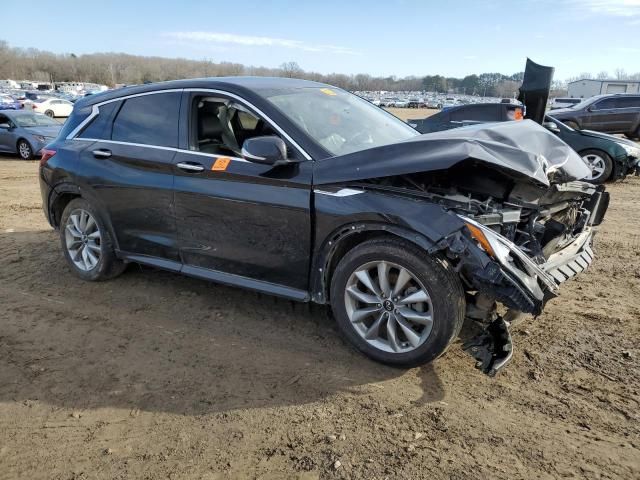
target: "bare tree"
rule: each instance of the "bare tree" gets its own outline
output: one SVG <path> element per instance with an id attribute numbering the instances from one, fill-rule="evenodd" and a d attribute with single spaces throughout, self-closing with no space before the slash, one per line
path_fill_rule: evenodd
<path id="1" fill-rule="evenodd" d="M 615 75 L 616 79 L 621 80 L 625 80 L 629 77 L 628 76 L 626 72 L 623 68 L 619 68 L 615 70 Z"/>
<path id="2" fill-rule="evenodd" d="M 282 63 L 280 67 L 285 77 L 292 78 L 296 77 L 300 77 L 303 72 L 298 63 L 294 61 L 289 61 L 291 62 L 286 62 Z"/>
<path id="3" fill-rule="evenodd" d="M 609 78 L 609 75 L 607 71 L 602 71 L 597 74 L 596 78 L 600 80 L 604 80 Z"/>

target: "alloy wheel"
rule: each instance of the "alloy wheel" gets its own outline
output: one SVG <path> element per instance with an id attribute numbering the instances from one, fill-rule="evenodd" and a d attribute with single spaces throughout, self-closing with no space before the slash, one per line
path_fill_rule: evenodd
<path id="1" fill-rule="evenodd" d="M 24 159 L 30 159 L 32 155 L 31 148 L 26 142 L 22 141 L 18 144 L 18 149 L 20 157 Z"/>
<path id="2" fill-rule="evenodd" d="M 102 241 L 101 233 L 98 224 L 90 213 L 83 209 L 73 210 L 66 223 L 65 228 L 65 240 L 68 253 L 75 266 L 82 271 L 89 271 L 95 268 L 99 261 L 102 253 L 101 249 Z"/>
<path id="3" fill-rule="evenodd" d="M 433 325 L 433 306 L 428 292 L 417 278 L 410 270 L 394 263 L 383 261 L 367 262 L 354 271 L 346 284 L 344 298 L 347 315 L 357 333 L 370 345 L 380 350 L 395 353 L 405 353 L 414 350 L 424 343 L 431 333 Z"/>
<path id="4" fill-rule="evenodd" d="M 590 174 L 585 179 L 592 180 L 596 180 L 600 178 L 604 173 L 606 168 L 606 163 L 604 159 L 599 155 L 595 154 L 588 154 L 582 157 L 587 163 L 590 170 Z"/>

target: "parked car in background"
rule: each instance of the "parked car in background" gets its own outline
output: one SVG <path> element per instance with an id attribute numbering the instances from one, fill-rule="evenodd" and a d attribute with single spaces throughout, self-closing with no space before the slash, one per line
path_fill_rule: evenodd
<path id="1" fill-rule="evenodd" d="M 424 119 L 412 119 L 407 121 L 409 124 L 421 133 L 427 133 L 446 130 L 479 123 L 493 122 L 513 120 L 522 120 L 523 116 L 523 110 L 522 106 L 512 103 L 483 103 L 479 104 L 460 105 L 451 107 Z"/>
<path id="2" fill-rule="evenodd" d="M 73 109 L 73 103 L 67 100 L 59 98 L 41 98 L 33 102 L 32 106 L 33 112 L 42 113 L 52 118 L 57 117 L 68 117 Z"/>
<path id="3" fill-rule="evenodd" d="M 559 109 L 550 111 L 549 115 L 563 122 L 573 129 L 587 129 L 614 134 L 624 134 L 630 139 L 640 138 L 640 95 L 634 94 L 608 94 L 594 96 L 579 103 L 570 108 Z"/>
<path id="4" fill-rule="evenodd" d="M 561 283 L 585 270 L 594 258 L 591 246 L 595 227 L 603 221 L 609 198 L 603 187 L 581 182 L 589 170 L 579 156 L 557 137 L 533 122 L 510 122 L 472 126 L 470 134 L 457 130 L 421 135 L 399 119 L 359 97 L 329 85 L 286 78 L 234 77 L 166 82 L 111 91 L 79 100 L 57 139 L 45 148 L 40 164 L 40 183 L 44 214 L 59 233 L 61 251 L 71 271 L 88 282 L 112 278 L 123 272 L 127 262 L 143 263 L 197 277 L 292 299 L 330 305 L 341 331 L 354 346 L 377 361 L 399 366 L 416 366 L 436 359 L 456 338 L 466 320 L 481 331 L 466 347 L 484 373 L 494 374 L 511 358 L 512 346 L 507 324 L 497 304 L 509 310 L 509 318 L 525 313 L 540 314 L 548 300 L 556 295 Z"/>
<path id="5" fill-rule="evenodd" d="M 0 94 L 0 110 L 19 110 L 23 108 L 23 105 L 17 100 L 10 95 L 6 95 Z"/>
<path id="6" fill-rule="evenodd" d="M 566 108 L 571 107 L 581 102 L 584 99 L 576 98 L 554 98 L 550 104 L 548 109 L 552 110 L 562 108 Z"/>
<path id="7" fill-rule="evenodd" d="M 606 181 L 619 179 L 636 172 L 640 161 L 640 145 L 628 140 L 608 134 L 587 130 L 574 130 L 559 120 L 547 115 L 543 126 L 554 133 L 577 152 L 589 166 L 591 173 L 586 178 L 590 183 L 600 184 Z"/>
<path id="8" fill-rule="evenodd" d="M 26 160 L 33 159 L 36 155 L 40 155 L 42 149 L 58 135 L 62 127 L 61 124 L 43 114 L 35 113 L 30 111 L 20 110 L 15 111 L 9 110 L 0 111 L 0 151 L 7 153 L 17 153 L 22 159 Z"/>

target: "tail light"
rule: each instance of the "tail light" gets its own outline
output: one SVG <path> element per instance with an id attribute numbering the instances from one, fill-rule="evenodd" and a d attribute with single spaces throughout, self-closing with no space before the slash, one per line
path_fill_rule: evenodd
<path id="1" fill-rule="evenodd" d="M 56 150 L 44 148 L 41 150 L 41 154 L 40 165 L 41 167 L 45 165 L 47 161 L 51 158 L 57 153 Z"/>

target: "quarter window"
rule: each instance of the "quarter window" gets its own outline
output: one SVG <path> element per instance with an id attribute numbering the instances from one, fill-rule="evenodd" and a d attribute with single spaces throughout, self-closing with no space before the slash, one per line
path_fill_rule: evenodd
<path id="1" fill-rule="evenodd" d="M 116 101 L 100 106 L 98 115 L 93 120 L 82 132 L 78 137 L 82 138 L 92 139 L 111 140 L 111 130 L 114 114 L 122 103 L 118 101 Z"/>
<path id="2" fill-rule="evenodd" d="M 176 148 L 178 143 L 178 124 L 181 93 L 176 92 L 152 94 L 126 99 L 114 122 L 111 136 L 112 140 L 150 145 L 163 146 Z"/>

